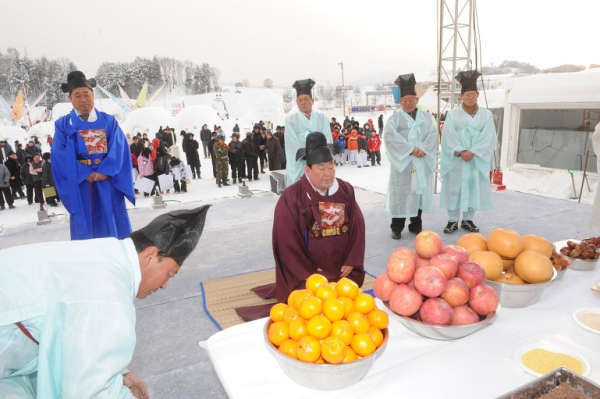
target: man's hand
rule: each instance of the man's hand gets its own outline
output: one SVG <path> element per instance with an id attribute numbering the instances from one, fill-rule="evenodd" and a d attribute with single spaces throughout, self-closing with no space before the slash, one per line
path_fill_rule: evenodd
<path id="1" fill-rule="evenodd" d="M 340 278 L 346 277 L 350 274 L 353 269 L 353 266 L 343 266 L 342 265 L 341 270 Z"/>
<path id="2" fill-rule="evenodd" d="M 145 384 L 141 381 L 137 375 L 131 372 L 123 374 L 123 384 L 130 389 L 132 395 L 139 399 L 147 399 L 149 398 Z"/>
<path id="3" fill-rule="evenodd" d="M 421 158 L 425 156 L 426 154 L 419 148 L 415 147 L 412 152 L 412 155 L 418 158 Z"/>
<path id="4" fill-rule="evenodd" d="M 108 177 L 108 176 L 97 172 L 93 172 L 85 179 L 89 182 L 94 182 L 106 180 Z"/>
<path id="5" fill-rule="evenodd" d="M 466 150 L 461 153 L 461 159 L 462 157 L 463 161 L 468 162 L 474 157 L 474 153 L 473 153 L 470 151 Z"/>
<path id="6" fill-rule="evenodd" d="M 10 179 L 11 180 L 15 180 L 15 176 L 11 176 Z"/>

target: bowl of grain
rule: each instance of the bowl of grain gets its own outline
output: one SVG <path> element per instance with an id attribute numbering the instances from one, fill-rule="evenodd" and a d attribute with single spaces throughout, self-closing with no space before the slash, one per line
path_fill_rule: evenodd
<path id="1" fill-rule="evenodd" d="M 576 324 L 580 327 L 593 333 L 600 334 L 600 308 L 584 308 L 578 310 L 574 312 L 573 317 Z"/>
<path id="2" fill-rule="evenodd" d="M 575 352 L 567 348 L 546 342 L 537 342 L 535 343 L 527 344 L 520 347 L 514 352 L 514 359 L 518 366 L 524 371 L 535 376 L 539 377 L 558 368 L 563 367 L 583 376 L 588 376 L 592 370 L 587 360 Z"/>

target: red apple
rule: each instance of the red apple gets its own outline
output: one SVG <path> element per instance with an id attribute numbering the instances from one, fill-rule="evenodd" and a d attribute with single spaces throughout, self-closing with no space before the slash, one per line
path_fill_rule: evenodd
<path id="1" fill-rule="evenodd" d="M 456 307 L 465 304 L 469 299 L 469 289 L 466 284 L 462 279 L 458 278 L 454 278 L 447 281 L 446 289 L 444 291 L 440 296 L 443 299 L 449 303 L 452 307 Z"/>
<path id="2" fill-rule="evenodd" d="M 412 280 L 408 283 L 407 284 L 408 286 L 414 289 L 415 288 L 414 283 L 414 279 Z"/>
<path id="3" fill-rule="evenodd" d="M 394 251 L 388 260 L 386 270 L 387 275 L 394 283 L 401 284 L 405 284 L 409 282 L 413 279 L 415 268 L 414 261 L 408 256 L 403 254 L 395 253 Z"/>
<path id="4" fill-rule="evenodd" d="M 383 301 L 388 301 L 390 296 L 391 291 L 397 286 L 392 280 L 390 280 L 386 273 L 381 273 L 376 279 L 374 283 L 374 287 L 373 289 L 375 294 L 377 298 L 381 299 Z"/>
<path id="5" fill-rule="evenodd" d="M 416 262 L 417 256 L 415 252 L 409 248 L 405 247 L 401 247 L 396 249 L 392 252 L 392 255 L 397 254 L 401 255 L 405 255 L 409 257 L 414 261 L 412 262 Z"/>
<path id="6" fill-rule="evenodd" d="M 422 294 L 428 297 L 437 297 L 445 290 L 447 282 L 443 273 L 437 268 L 430 266 L 425 266 L 416 270 L 414 274 L 414 284 L 417 291 Z"/>
<path id="7" fill-rule="evenodd" d="M 451 325 L 462 325 L 471 324 L 479 322 L 479 315 L 466 305 L 460 305 L 453 308 L 454 312 L 453 319 Z"/>
<path id="8" fill-rule="evenodd" d="M 455 277 L 458 269 L 458 264 L 454 257 L 450 255 L 446 254 L 440 254 L 433 256 L 430 260 L 429 265 L 438 268 L 443 273 L 447 280 L 449 280 Z"/>
<path id="9" fill-rule="evenodd" d="M 467 251 L 463 248 L 457 245 L 447 245 L 442 248 L 442 254 L 447 254 L 453 256 L 459 265 L 469 260 L 469 255 Z"/>
<path id="10" fill-rule="evenodd" d="M 484 284 L 480 284 L 470 289 L 469 299 L 468 303 L 471 308 L 479 315 L 486 316 L 490 314 L 496 310 L 498 305 L 499 301 L 498 297 L 494 289 Z"/>
<path id="11" fill-rule="evenodd" d="M 391 309 L 398 314 L 405 316 L 411 316 L 417 312 L 421 306 L 422 302 L 422 296 L 414 289 L 405 284 L 400 284 L 393 289 L 390 295 L 389 304 Z"/>
<path id="12" fill-rule="evenodd" d="M 474 262 L 465 262 L 459 265 L 457 273 L 457 277 L 461 278 L 467 285 L 470 289 L 484 282 L 485 280 L 485 270 L 478 264 Z"/>
<path id="13" fill-rule="evenodd" d="M 436 255 L 441 253 L 442 247 L 443 245 L 442 240 L 439 235 L 434 232 L 425 230 L 420 232 L 417 236 L 414 241 L 414 245 L 417 255 L 424 258 L 431 258 Z"/>
<path id="14" fill-rule="evenodd" d="M 427 258 L 417 257 L 415 264 L 415 265 L 417 269 L 424 266 L 428 266 L 430 261 L 431 260 Z"/>
<path id="15" fill-rule="evenodd" d="M 444 300 L 440 298 L 428 298 L 422 305 L 419 311 L 419 313 L 421 320 L 426 323 L 440 325 L 449 325 L 452 323 L 454 312 L 453 308 Z"/>

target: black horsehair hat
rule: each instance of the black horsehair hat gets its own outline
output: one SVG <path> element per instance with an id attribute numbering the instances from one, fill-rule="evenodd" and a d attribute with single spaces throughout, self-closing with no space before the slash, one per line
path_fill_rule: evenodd
<path id="1" fill-rule="evenodd" d="M 292 87 L 296 89 L 297 95 L 298 96 L 305 94 L 309 95 L 312 99 L 312 89 L 316 82 L 309 78 L 310 79 L 299 80 L 295 81 Z"/>
<path id="2" fill-rule="evenodd" d="M 402 98 L 407 95 L 411 95 L 416 96 L 415 86 L 416 82 L 415 77 L 413 73 L 408 73 L 410 74 L 405 74 L 401 75 L 396 79 L 395 84 L 400 87 L 400 92 Z"/>
<path id="3" fill-rule="evenodd" d="M 296 154 L 296 160 L 305 159 L 307 166 L 311 166 L 317 164 L 331 162 L 334 160 L 332 146 L 328 144 L 325 135 L 321 132 L 312 132 L 306 136 L 306 147 L 298 150 Z"/>
<path id="4" fill-rule="evenodd" d="M 180 266 L 195 248 L 202 234 L 208 209 L 212 205 L 206 205 L 193 209 L 186 209 L 174 211 L 162 214 L 156 218 L 143 228 L 139 230 L 150 238 L 157 248 L 168 255 Z"/>
<path id="5" fill-rule="evenodd" d="M 67 79 L 67 83 L 61 83 L 61 89 L 63 93 L 70 93 L 74 90 L 81 87 L 86 87 L 91 90 L 96 87 L 96 83 L 95 79 L 87 79 L 83 73 L 79 71 L 73 71 L 68 74 Z"/>
<path id="6" fill-rule="evenodd" d="M 476 70 L 470 70 L 468 71 L 462 71 L 457 74 L 455 79 L 461 83 L 461 95 L 468 91 L 478 91 L 477 84 L 477 79 L 482 75 Z"/>

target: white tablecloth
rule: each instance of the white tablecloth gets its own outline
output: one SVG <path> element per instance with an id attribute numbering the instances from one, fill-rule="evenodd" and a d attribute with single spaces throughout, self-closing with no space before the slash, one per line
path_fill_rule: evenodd
<path id="1" fill-rule="evenodd" d="M 560 345 L 580 354 L 591 364 L 591 373 L 587 378 L 600 385 L 600 336 L 576 326 L 572 314 L 579 308 L 600 307 L 600 298 L 589 289 L 600 277 L 600 267 L 590 272 L 568 270 L 562 280 L 555 281 L 536 304 L 526 308 L 512 309 L 503 308 L 496 322 L 490 326 L 462 339 L 447 341 L 440 341 L 424 338 L 407 329 L 391 315 L 389 329 L 390 335 L 386 351 L 376 362 L 365 378 L 353 386 L 337 391 L 316 391 L 297 384 L 284 374 L 274 357 L 266 351 L 263 333 L 266 318 L 232 327 L 215 334 L 202 344 L 207 349 L 217 374 L 230 398 L 376 398 L 494 398 L 532 381 L 535 377 L 521 370 L 513 359 L 514 351 L 522 345 L 542 341 Z M 377 306 L 387 311 L 380 301 Z"/>

